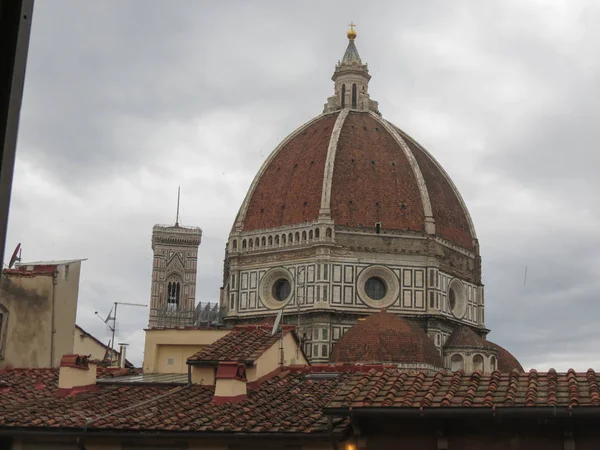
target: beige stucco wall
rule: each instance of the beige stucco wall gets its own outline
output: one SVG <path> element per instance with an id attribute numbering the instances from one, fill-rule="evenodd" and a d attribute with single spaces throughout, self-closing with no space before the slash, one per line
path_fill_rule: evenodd
<path id="1" fill-rule="evenodd" d="M 186 359 L 195 353 L 205 346 L 213 343 L 230 332 L 230 330 L 200 329 L 147 329 L 146 333 L 143 368 L 145 373 L 187 373 Z M 169 358 L 173 358 L 173 364 L 168 364 Z"/>
<path id="2" fill-rule="evenodd" d="M 79 328 L 75 327 L 73 353 L 83 355 L 91 355 L 92 359 L 96 359 L 103 360 L 106 350 L 105 346 L 94 339 L 85 331 Z M 113 356 L 113 360 L 117 361 L 119 352 L 115 349 Z M 105 345 L 108 345 L 108 341 Z"/>
<path id="3" fill-rule="evenodd" d="M 8 316 L 5 320 L 5 333 L 2 337 L 4 344 L 4 354 L 0 361 L 0 367 L 47 367 L 51 366 L 50 355 L 52 332 L 51 326 L 53 277 L 49 275 L 39 276 L 17 276 L 4 274 L 0 286 L 0 302 L 8 311 Z"/>
<path id="4" fill-rule="evenodd" d="M 90 363 L 88 369 L 69 367 L 60 367 L 59 372 L 59 376 L 58 387 L 61 389 L 70 389 L 74 387 L 88 386 L 96 384 L 96 375 L 97 365 Z"/>
<path id="5" fill-rule="evenodd" d="M 58 272 L 56 277 L 56 281 L 54 301 L 55 305 L 55 347 L 53 367 L 59 366 L 61 358 L 64 354 L 73 353 L 74 338 L 80 275 L 81 267 L 81 261 L 57 266 Z"/>
<path id="6" fill-rule="evenodd" d="M 5 342 L 3 357 L 0 361 L 0 367 L 8 366 L 33 368 L 42 367 L 58 367 L 63 354 L 73 353 L 74 333 L 81 262 L 74 262 L 67 265 L 59 265 L 55 276 L 47 274 L 19 274 L 5 273 L 0 284 L 0 303 L 8 312 L 5 334 L 2 338 Z M 52 329 L 53 311 L 54 309 L 54 333 Z"/>
<path id="7" fill-rule="evenodd" d="M 255 366 L 247 369 L 247 379 L 251 382 L 271 372 L 279 367 L 280 357 L 280 341 L 278 341 L 261 355 L 255 362 Z M 289 333 L 284 336 L 283 342 L 284 360 L 284 366 L 296 364 L 301 365 L 307 365 L 308 363 L 299 349 L 296 342 L 291 333 Z"/>

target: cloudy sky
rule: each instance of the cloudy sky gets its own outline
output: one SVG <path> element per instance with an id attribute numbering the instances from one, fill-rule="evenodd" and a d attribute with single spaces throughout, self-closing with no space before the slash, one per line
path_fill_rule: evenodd
<path id="1" fill-rule="evenodd" d="M 191 1 L 107 0 L 98 2 L 36 0 L 11 206 L 7 253 L 22 241 L 24 260 L 84 258 L 77 323 L 107 342 L 109 333 L 93 311 L 108 312 L 113 301 L 149 303 L 151 263 L 150 232 L 153 224 L 174 222 L 177 185 L 182 187 L 182 223 L 203 228 L 198 267 L 198 301 L 218 301 L 225 243 L 231 224 L 256 171 L 277 143 L 300 124 L 319 113 L 334 87 L 329 77 L 345 49 L 347 23 L 357 22 L 357 46 L 371 73 L 370 91 L 385 117 L 401 127 L 432 152 L 458 185 L 473 217 L 481 243 L 486 291 L 486 321 L 491 339 L 510 349 L 527 368 L 598 368 L 600 301 L 599 125 L 600 97 L 600 2 L 560 0 L 374 2 L 354 1 Z M 141 364 L 147 310 L 121 308 L 118 340 L 130 342 L 130 359 Z"/>

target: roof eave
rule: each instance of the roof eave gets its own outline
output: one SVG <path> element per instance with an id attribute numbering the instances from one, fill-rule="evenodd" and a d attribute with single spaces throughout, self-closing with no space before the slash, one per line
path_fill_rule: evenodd
<path id="1" fill-rule="evenodd" d="M 454 418 L 483 417 L 539 418 L 600 417 L 600 407 L 592 406 L 579 406 L 575 407 L 565 406 L 552 406 L 532 407 L 524 406 L 522 407 L 472 407 L 468 408 L 460 407 L 428 407 L 424 408 L 390 407 L 340 407 L 324 408 L 323 413 L 328 416 L 352 417 L 374 417 L 389 416 L 409 418 L 420 418 L 424 417 L 437 418 Z"/>

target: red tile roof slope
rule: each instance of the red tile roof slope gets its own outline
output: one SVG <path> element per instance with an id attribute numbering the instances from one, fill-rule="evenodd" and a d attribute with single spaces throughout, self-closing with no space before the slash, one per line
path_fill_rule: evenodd
<path id="1" fill-rule="evenodd" d="M 357 322 L 335 345 L 331 354 L 330 361 L 336 363 L 358 362 L 365 363 L 391 363 L 424 364 L 439 368 L 444 366 L 440 355 L 432 341 L 425 332 L 411 322 L 383 309 L 381 311 Z"/>
<path id="2" fill-rule="evenodd" d="M 426 184 L 436 225 L 436 234 L 467 249 L 474 249 L 473 239 L 465 209 L 462 207 L 460 199 L 455 193 L 449 180 L 439 168 L 432 156 L 427 152 L 415 141 L 400 129 L 396 128 L 413 153 L 421 171 Z"/>
<path id="3" fill-rule="evenodd" d="M 233 361 L 249 363 L 253 362 L 280 339 L 281 334 L 271 335 L 272 327 L 257 325 L 238 325 L 228 334 L 189 357 L 187 361 L 191 362 L 228 361 Z M 284 334 L 290 333 L 290 330 L 284 330 Z"/>
<path id="4" fill-rule="evenodd" d="M 468 326 L 461 325 L 456 327 L 444 345 L 445 348 L 456 347 L 488 348 L 493 348 L 492 345 L 477 334 Z"/>
<path id="5" fill-rule="evenodd" d="M 519 362 L 509 351 L 497 344 L 491 341 L 487 340 L 486 342 L 496 349 L 497 353 L 498 366 L 498 370 L 502 372 L 509 372 L 515 369 L 521 372 L 525 372 L 522 366 Z"/>
<path id="6" fill-rule="evenodd" d="M 377 407 L 396 408 L 458 408 L 471 407 L 476 408 L 529 407 L 557 407 L 600 406 L 599 376 L 591 369 L 584 373 L 577 373 L 571 369 L 566 373 L 558 373 L 552 369 L 546 373 L 539 373 L 534 370 L 524 374 L 514 371 L 510 373 L 494 372 L 488 375 L 477 372 L 466 374 L 462 372 L 427 374 L 423 372 L 416 374 L 411 374 L 394 369 L 378 370 L 371 369 L 368 373 L 355 373 L 347 383 L 337 392 L 326 408 L 373 408 Z"/>
<path id="7" fill-rule="evenodd" d="M 215 405 L 212 401 L 214 390 L 210 387 L 195 385 L 173 389 L 168 386 L 131 386 L 101 385 L 97 391 L 84 392 L 74 397 L 50 397 L 34 405 L 0 414 L 0 427 L 80 428 L 84 426 L 88 418 L 98 418 L 122 409 L 155 398 L 155 400 L 94 422 L 89 425 L 88 430 L 96 429 L 160 431 L 190 431 L 276 433 L 328 433 L 327 419 L 321 411 L 334 394 L 349 378 L 350 373 L 341 373 L 336 378 L 306 379 L 309 368 L 284 370 L 250 390 L 246 400 L 233 404 Z M 343 418 L 336 418 L 333 423 L 335 431 L 341 431 L 347 423 Z"/>
<path id="8" fill-rule="evenodd" d="M 55 392 L 58 387 L 58 369 L 53 369 L 44 368 L 40 369 L 0 369 L 0 414 L 6 409 L 11 408 L 31 402 L 36 402 L 45 398 Z"/>
<path id="9" fill-rule="evenodd" d="M 358 112 L 350 112 L 344 123 L 339 139 L 335 160 L 331 191 L 331 213 L 336 225 L 374 229 L 376 222 L 381 222 L 384 229 L 423 231 L 425 226 L 423 204 L 419 187 L 408 159 L 391 134 L 369 114 Z"/>
<path id="10" fill-rule="evenodd" d="M 40 401 L 55 394 L 58 388 L 59 369 L 51 368 L 39 368 L 31 369 L 17 368 L 15 369 L 0 369 L 0 412 L 8 408 L 13 408 L 17 406 Z M 140 373 L 140 369 L 102 368 L 97 369 L 97 379 L 112 378 L 136 374 Z"/>
<path id="11" fill-rule="evenodd" d="M 244 230 L 271 228 L 312 221 L 318 218 L 322 193 L 324 169 L 330 138 L 338 113 L 320 118 L 286 144 L 266 167 L 250 199 L 244 223 Z"/>

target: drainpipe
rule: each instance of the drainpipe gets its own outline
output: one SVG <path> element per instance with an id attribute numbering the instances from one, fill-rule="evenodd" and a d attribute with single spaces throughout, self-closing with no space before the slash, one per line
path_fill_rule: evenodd
<path id="1" fill-rule="evenodd" d="M 57 282 L 58 275 L 58 271 L 54 271 L 52 282 L 51 307 L 51 325 L 50 348 L 50 368 L 54 367 L 54 355 L 55 351 L 54 346 L 55 342 L 55 294 Z"/>

